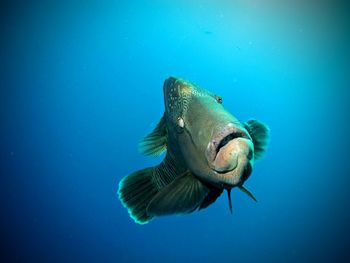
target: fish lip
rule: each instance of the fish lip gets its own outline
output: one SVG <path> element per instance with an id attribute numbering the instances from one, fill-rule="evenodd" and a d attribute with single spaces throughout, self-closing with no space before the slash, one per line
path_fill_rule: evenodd
<path id="1" fill-rule="evenodd" d="M 213 167 L 212 163 L 214 162 L 217 155 L 219 146 L 221 141 L 226 137 L 234 132 L 234 128 L 232 124 L 228 124 L 228 125 L 212 136 L 212 137 L 207 146 L 206 152 L 205 152 L 207 160 L 212 169 Z"/>
<path id="2" fill-rule="evenodd" d="M 220 171 L 216 170 L 213 168 L 212 168 L 217 174 L 222 175 L 229 173 L 236 169 L 237 166 L 234 167 L 228 170 Z"/>
<path id="3" fill-rule="evenodd" d="M 212 169 L 217 172 L 214 167 L 213 163 L 215 160 L 221 148 L 231 141 L 241 137 L 246 138 L 247 138 L 247 136 L 244 130 L 240 128 L 239 128 L 232 123 L 229 123 L 217 132 L 215 133 L 210 141 L 207 146 L 206 152 L 205 153 L 208 163 L 211 168 Z M 221 174 L 229 172 L 229 171 L 220 171 L 219 174 Z M 235 169 L 234 168 L 230 170 L 231 171 Z M 226 140 L 225 142 L 223 141 Z"/>
<path id="4" fill-rule="evenodd" d="M 242 173 L 238 172 L 238 173 L 235 172 L 236 168 L 232 169 L 233 170 L 223 172 L 219 172 L 214 169 L 213 170 L 214 173 L 219 176 L 222 180 L 220 184 L 223 188 L 228 189 L 243 185 L 247 180 L 250 176 L 252 172 L 252 165 L 251 163 L 247 163 L 242 170 Z"/>

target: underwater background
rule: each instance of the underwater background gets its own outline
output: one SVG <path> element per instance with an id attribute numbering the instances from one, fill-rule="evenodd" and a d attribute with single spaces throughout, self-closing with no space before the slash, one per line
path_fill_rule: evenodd
<path id="1" fill-rule="evenodd" d="M 221 1 L 140 1 L 101 1 L 10 1 L 1 3 L 1 25 L 0 132 L 1 262 L 283 262 L 350 262 L 350 218 L 349 103 L 349 12 L 345 1 Z M 117 198 L 118 183 L 122 177 L 136 170 L 158 164 L 164 157 L 152 158 L 138 154 L 138 142 L 154 128 L 164 111 L 162 88 L 163 82 L 170 75 L 180 76 L 222 96 L 224 106 L 243 122 L 253 117 L 267 123 L 271 130 L 271 140 L 265 157 L 255 163 L 254 172 L 245 184 L 259 200 L 256 204 L 237 189 L 232 191 L 233 215 L 229 213 L 227 198 L 225 193 L 209 208 L 189 215 L 157 218 L 145 226 L 135 224 Z"/>

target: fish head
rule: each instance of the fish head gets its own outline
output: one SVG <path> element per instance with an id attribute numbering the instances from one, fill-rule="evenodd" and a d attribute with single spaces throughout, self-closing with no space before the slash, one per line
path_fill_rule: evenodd
<path id="1" fill-rule="evenodd" d="M 229 189 L 233 187 L 242 185 L 251 173 L 254 160 L 254 147 L 252 139 L 242 123 L 223 107 L 221 97 L 216 95 L 189 82 L 178 78 L 170 77 L 164 82 L 164 96 L 167 127 L 171 146 L 180 149 L 179 152 L 188 167 L 196 176 L 205 181 L 214 185 Z"/>

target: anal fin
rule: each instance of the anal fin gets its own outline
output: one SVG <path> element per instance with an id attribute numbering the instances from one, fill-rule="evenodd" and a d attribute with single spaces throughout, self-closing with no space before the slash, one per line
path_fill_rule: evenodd
<path id="1" fill-rule="evenodd" d="M 199 210 L 206 208 L 215 202 L 220 195 L 222 194 L 223 190 L 224 189 L 214 188 L 214 187 L 210 189 L 210 191 L 201 204 L 199 208 Z"/>

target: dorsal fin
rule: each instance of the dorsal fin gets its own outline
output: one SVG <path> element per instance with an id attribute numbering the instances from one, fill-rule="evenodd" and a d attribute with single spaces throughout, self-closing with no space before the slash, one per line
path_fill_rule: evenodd
<path id="1" fill-rule="evenodd" d="M 139 144 L 139 150 L 142 154 L 147 155 L 158 156 L 160 155 L 166 150 L 167 146 L 167 133 L 166 129 L 165 116 L 163 115 L 159 122 L 153 131 L 144 138 Z"/>
<path id="2" fill-rule="evenodd" d="M 255 159 L 257 159 L 261 158 L 265 151 L 268 143 L 269 137 L 269 128 L 264 124 L 256 120 L 252 119 L 243 124 L 247 130 L 252 138 L 254 146 L 254 153 Z"/>
<path id="3" fill-rule="evenodd" d="M 188 171 L 177 178 L 171 183 L 166 186 L 152 199 L 147 208 L 147 214 L 150 216 L 158 216 L 174 214 L 179 214 L 190 213 L 197 209 L 207 195 L 209 193 L 210 189 Z"/>

